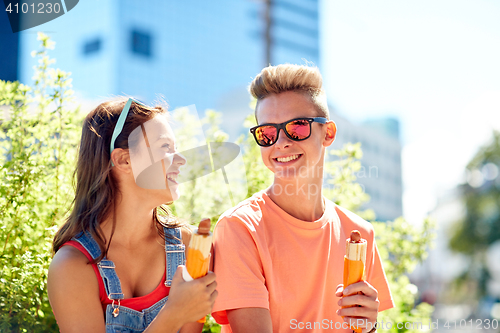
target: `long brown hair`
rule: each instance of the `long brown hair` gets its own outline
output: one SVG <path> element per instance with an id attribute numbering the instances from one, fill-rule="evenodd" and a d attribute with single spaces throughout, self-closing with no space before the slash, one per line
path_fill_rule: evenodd
<path id="1" fill-rule="evenodd" d="M 114 211 L 115 207 L 115 200 L 119 192 L 117 181 L 111 172 L 110 145 L 112 133 L 127 99 L 120 99 L 102 103 L 89 113 L 84 120 L 76 170 L 73 176 L 76 184 L 72 210 L 66 221 L 56 233 L 53 243 L 53 252 L 57 252 L 61 246 L 81 232 L 88 232 L 97 242 L 101 250 L 101 255 L 92 262 L 100 262 L 107 254 L 116 223 Z M 114 148 L 128 149 L 128 137 L 134 129 L 159 114 L 163 114 L 168 111 L 162 106 L 150 107 L 133 102 L 132 103 L 122 131 L 116 139 Z M 180 226 L 172 216 L 167 206 L 163 205 L 154 209 L 153 218 L 157 231 L 161 236 L 165 237 L 163 227 L 175 227 Z M 109 217 L 113 212 L 113 221 L 111 237 L 107 240 L 99 224 Z"/>

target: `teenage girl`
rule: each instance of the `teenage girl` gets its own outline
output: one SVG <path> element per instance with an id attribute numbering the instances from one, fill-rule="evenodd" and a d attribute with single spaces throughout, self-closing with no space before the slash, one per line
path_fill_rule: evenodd
<path id="1" fill-rule="evenodd" d="M 48 280 L 48 296 L 61 332 L 178 332 L 200 332 L 203 325 L 195 322 L 210 312 L 217 294 L 214 273 L 187 283 L 181 278 L 181 266 L 185 260 L 185 252 L 190 236 L 188 229 L 178 224 L 165 205 L 179 198 L 177 176 L 186 159 L 175 151 L 175 139 L 164 108 L 146 106 L 129 99 L 102 103 L 85 118 L 75 174 L 76 190 L 72 213 L 57 233 L 53 243 L 54 257 L 49 269 Z M 152 176 L 159 186 L 143 186 L 137 179 L 139 174 L 147 174 L 152 161 L 161 162 L 160 177 Z"/>

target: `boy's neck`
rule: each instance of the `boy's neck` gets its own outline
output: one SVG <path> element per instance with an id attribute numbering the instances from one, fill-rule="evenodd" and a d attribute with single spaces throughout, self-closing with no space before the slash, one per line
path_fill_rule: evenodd
<path id="1" fill-rule="evenodd" d="M 287 213 L 292 216 L 302 221 L 311 222 L 318 220 L 322 217 L 325 210 L 325 203 L 322 194 L 322 177 L 317 179 L 301 182 L 296 180 L 286 181 L 275 178 L 274 183 L 265 191 L 271 200 Z"/>

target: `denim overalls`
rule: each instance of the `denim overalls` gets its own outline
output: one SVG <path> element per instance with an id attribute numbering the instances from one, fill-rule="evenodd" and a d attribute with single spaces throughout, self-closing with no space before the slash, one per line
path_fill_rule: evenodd
<path id="1" fill-rule="evenodd" d="M 119 279 L 115 271 L 113 262 L 105 258 L 96 264 L 103 280 L 107 296 L 113 303 L 107 305 L 105 316 L 106 324 L 106 333 L 123 332 L 143 332 L 154 319 L 168 299 L 168 295 L 150 307 L 141 311 L 137 311 L 120 305 L 120 300 L 124 299 Z M 166 266 L 166 278 L 165 285 L 170 286 L 174 274 L 178 266 L 185 264 L 185 247 L 182 243 L 181 233 L 180 228 L 164 228 L 165 235 L 175 236 L 178 239 L 169 239 L 165 236 Z M 100 249 L 96 241 L 88 233 L 81 233 L 72 240 L 78 241 L 89 253 L 95 260 L 101 253 Z"/>

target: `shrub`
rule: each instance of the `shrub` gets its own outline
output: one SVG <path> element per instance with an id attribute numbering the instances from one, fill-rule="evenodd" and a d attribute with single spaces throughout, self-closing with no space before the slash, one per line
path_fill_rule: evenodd
<path id="1" fill-rule="evenodd" d="M 2 218 L 0 222 L 0 282 L 0 332 L 39 332 L 37 331 L 58 330 L 48 301 L 46 290 L 47 271 L 51 255 L 51 241 L 58 223 L 62 219 L 69 204 L 68 198 L 72 198 L 71 176 L 79 129 L 75 125 L 77 117 L 75 109 L 70 108 L 72 92 L 69 74 L 49 67 L 54 61 L 48 57 L 47 50 L 54 46 L 47 36 L 39 33 L 38 38 L 41 42 L 41 50 L 32 54 L 39 59 L 35 71 L 33 88 L 14 82 L 0 81 L 0 105 L 7 105 L 2 115 L 1 123 L 0 160 L 1 158 L 0 211 Z"/>

